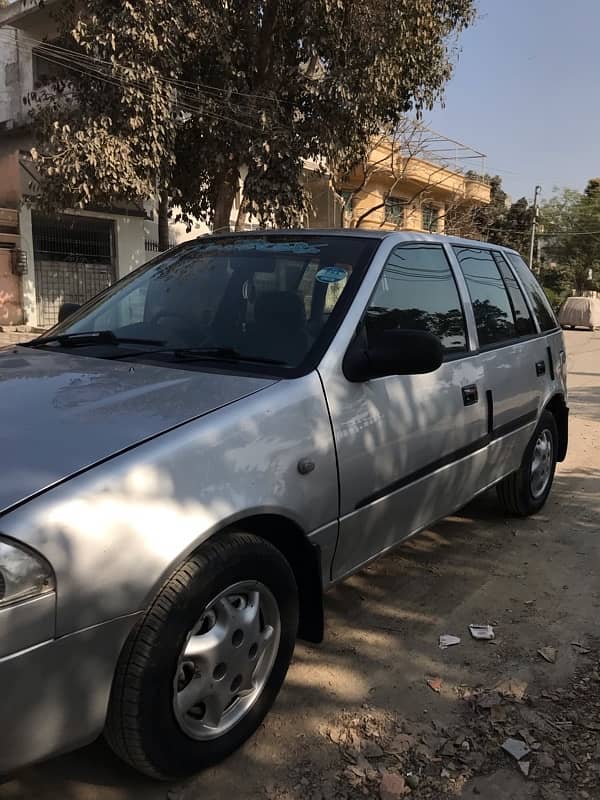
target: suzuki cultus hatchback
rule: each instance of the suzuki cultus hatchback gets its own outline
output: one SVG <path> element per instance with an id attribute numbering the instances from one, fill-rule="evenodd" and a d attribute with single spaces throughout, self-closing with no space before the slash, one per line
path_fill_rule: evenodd
<path id="1" fill-rule="evenodd" d="M 138 770 L 157 778 L 187 775 L 228 755 L 254 732 L 275 700 L 290 663 L 296 637 L 319 642 L 323 634 L 323 590 L 495 484 L 504 510 L 522 516 L 540 511 L 551 488 L 556 463 L 565 457 L 567 445 L 566 365 L 562 335 L 549 304 L 530 270 L 515 252 L 481 243 L 416 233 L 289 231 L 206 237 L 171 250 L 131 274 L 81 308 L 63 307 L 60 324 L 36 341 L 0 351 L 0 434 L 7 465 L 0 487 L 0 773 L 83 744 L 104 732 L 113 750 Z"/>

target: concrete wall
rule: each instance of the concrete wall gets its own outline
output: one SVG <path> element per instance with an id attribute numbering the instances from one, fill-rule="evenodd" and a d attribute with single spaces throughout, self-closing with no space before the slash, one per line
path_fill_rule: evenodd
<path id="1" fill-rule="evenodd" d="M 2 28 L 2 36 L 0 36 L 0 126 L 7 121 L 12 119 L 16 120 L 21 110 L 19 78 L 19 55 L 17 47 L 17 31 L 13 28 Z"/>
<path id="2" fill-rule="evenodd" d="M 118 215 L 101 212 L 91 212 L 75 210 L 69 210 L 64 213 L 87 217 L 91 219 L 101 219 L 112 220 L 114 224 L 116 267 L 117 280 L 123 277 L 146 262 L 153 254 L 145 252 L 145 229 L 146 219 L 141 216 L 132 216 Z"/>
<path id="3" fill-rule="evenodd" d="M 12 325 L 22 323 L 21 297 L 19 276 L 13 274 L 12 269 L 12 251 L 9 249 L 0 249 L 0 325 Z"/>
<path id="4" fill-rule="evenodd" d="M 19 222 L 21 249 L 25 252 L 27 260 L 27 271 L 21 277 L 21 299 L 24 319 L 23 320 L 25 324 L 37 326 L 37 310 L 35 284 L 34 258 L 31 213 L 30 207 L 24 205 L 20 208 L 19 215 Z"/>
<path id="5" fill-rule="evenodd" d="M 313 171 L 304 170 L 301 178 L 308 195 L 311 207 L 307 219 L 307 228 L 338 228 L 342 226 L 342 206 L 329 186 L 329 176 Z"/>
<path id="6" fill-rule="evenodd" d="M 438 232 L 443 232 L 443 222 L 448 194 L 436 188 L 406 180 L 398 181 L 394 187 L 392 197 L 403 200 L 407 203 L 404 213 L 404 221 L 400 226 L 392 221 L 386 219 L 384 201 L 389 190 L 392 182 L 388 177 L 373 177 L 363 191 L 357 191 L 353 199 L 352 213 L 354 220 L 358 220 L 364 215 L 359 227 L 387 230 L 393 230 L 399 227 L 416 230 L 424 230 L 422 204 L 432 206 L 438 209 Z"/>
<path id="7" fill-rule="evenodd" d="M 145 238 L 144 228 L 145 218 L 122 216 L 105 213 L 90 213 L 69 210 L 67 213 L 92 219 L 107 219 L 113 221 L 114 225 L 116 265 L 116 278 L 120 279 L 144 263 L 155 254 L 146 252 L 144 244 Z M 25 323 L 34 326 L 38 325 L 38 319 L 35 283 L 35 262 L 34 258 L 31 209 L 23 204 L 19 213 L 21 247 L 27 254 L 27 272 L 21 278 L 21 296 Z"/>
<path id="8" fill-rule="evenodd" d="M 16 209 L 19 205 L 21 200 L 21 183 L 19 157 L 19 152 L 15 143 L 9 140 L 1 143 L 7 148 L 0 148 L 0 207 Z"/>
<path id="9" fill-rule="evenodd" d="M 0 39 L 0 130 L 9 130 L 27 123 L 28 117 L 28 107 L 24 105 L 23 99 L 33 88 L 32 43 L 28 37 L 21 31 L 10 27 L 1 27 L 2 35 Z"/>
<path id="10" fill-rule="evenodd" d="M 117 278 L 121 278 L 149 260 L 152 254 L 145 251 L 145 235 L 144 226 L 145 220 L 141 217 L 113 217 L 115 224 L 115 237 L 117 262 L 116 266 Z"/>
<path id="11" fill-rule="evenodd" d="M 186 225 L 180 222 L 171 222 L 169 226 L 170 238 L 175 245 L 198 237 L 210 233 L 210 228 L 203 222 L 195 219 L 189 232 Z M 151 228 L 147 231 L 151 234 L 150 239 L 158 240 L 158 231 L 155 223 L 153 228 Z"/>

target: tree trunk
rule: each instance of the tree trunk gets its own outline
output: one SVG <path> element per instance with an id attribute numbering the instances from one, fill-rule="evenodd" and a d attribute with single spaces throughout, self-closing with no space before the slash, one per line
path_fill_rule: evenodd
<path id="1" fill-rule="evenodd" d="M 236 168 L 224 176 L 218 190 L 215 202 L 213 225 L 213 233 L 229 232 L 231 229 L 231 212 L 236 193 L 238 191 L 239 173 Z"/>
<path id="2" fill-rule="evenodd" d="M 245 230 L 245 226 L 247 215 L 244 209 L 244 197 L 242 192 L 241 194 L 239 207 L 235 225 L 235 231 L 241 231 Z"/>
<path id="3" fill-rule="evenodd" d="M 169 199 L 168 192 L 164 190 L 160 193 L 158 209 L 158 242 L 159 250 L 162 252 L 169 249 Z"/>

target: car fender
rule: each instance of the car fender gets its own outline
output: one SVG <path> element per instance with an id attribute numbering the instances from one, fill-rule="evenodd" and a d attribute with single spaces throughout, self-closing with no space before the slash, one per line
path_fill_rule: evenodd
<path id="1" fill-rule="evenodd" d="M 337 534 L 338 494 L 337 468 L 332 434 L 323 388 L 315 371 L 300 378 L 281 381 L 249 397 L 233 403 L 97 465 L 43 493 L 0 518 L 0 534 L 18 539 L 41 553 L 55 569 L 57 589 L 57 637 L 145 608 L 167 577 L 210 536 L 245 519 L 264 516 L 285 518 L 320 547 L 324 574 L 328 574 Z M 312 466 L 310 471 L 298 467 L 301 461 Z"/>

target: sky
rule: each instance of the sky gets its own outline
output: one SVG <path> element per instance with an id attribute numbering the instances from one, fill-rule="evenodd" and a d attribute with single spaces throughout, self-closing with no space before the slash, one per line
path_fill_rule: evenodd
<path id="1" fill-rule="evenodd" d="M 485 171 L 502 176 L 504 187 L 514 201 L 522 196 L 532 198 L 536 183 L 542 185 L 542 197 L 552 196 L 555 187 L 585 188 L 588 178 L 600 175 L 600 0 L 476 0 L 480 18 L 460 36 L 458 64 L 445 92 L 445 107 L 424 113 L 424 121 L 438 132 L 486 153 Z"/>

